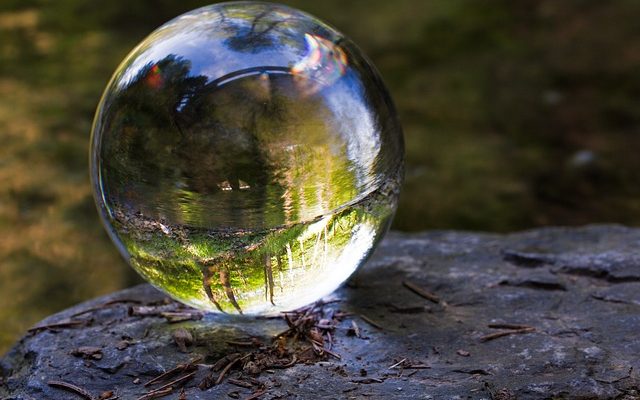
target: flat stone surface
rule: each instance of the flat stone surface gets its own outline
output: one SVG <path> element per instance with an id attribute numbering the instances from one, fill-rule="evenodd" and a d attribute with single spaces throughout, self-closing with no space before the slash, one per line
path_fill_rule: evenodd
<path id="1" fill-rule="evenodd" d="M 327 353 L 306 363 L 263 370 L 259 375 L 251 376 L 251 350 L 232 342 L 252 340 L 269 346 L 274 336 L 288 328 L 283 318 L 264 319 L 209 315 L 199 320 L 169 323 L 175 315 L 143 315 L 167 311 L 190 315 L 191 311 L 166 300 L 164 295 L 144 284 L 84 303 L 47 318 L 23 337 L 0 361 L 3 379 L 0 396 L 5 399 L 81 399 L 80 395 L 47 384 L 55 380 L 79 386 L 95 398 L 110 390 L 121 399 L 138 399 L 150 390 L 142 384 L 170 369 L 201 354 L 193 375 L 185 379 L 184 394 L 177 388 L 162 399 L 271 398 L 515 399 L 640 399 L 640 230 L 608 225 L 577 228 L 548 228 L 507 235 L 454 232 L 392 233 L 382 242 L 373 258 L 334 296 L 336 301 L 324 306 L 321 316 L 342 315 L 331 333 L 333 357 Z M 203 391 L 197 387 L 217 359 L 236 352 L 245 358 L 231 367 L 222 382 Z M 183 353 L 175 343 L 174 332 L 183 327 L 194 340 Z M 489 335 L 510 330 L 490 327 L 502 324 L 525 325 L 518 333 L 497 337 Z M 408 289 L 404 282 L 440 297 L 437 305 Z M 247 389 L 229 381 L 228 377 L 252 384 Z M 381 325 L 381 330 L 365 322 L 365 318 Z M 361 332 L 354 336 L 354 322 Z"/>

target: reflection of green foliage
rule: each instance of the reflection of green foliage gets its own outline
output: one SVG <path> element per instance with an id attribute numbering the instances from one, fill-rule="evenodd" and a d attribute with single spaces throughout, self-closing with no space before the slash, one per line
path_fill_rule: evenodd
<path id="1" fill-rule="evenodd" d="M 142 257 L 132 257 L 131 262 L 132 266 L 143 276 L 154 285 L 161 288 L 180 300 L 189 301 L 201 297 L 202 285 L 200 280 L 194 279 L 200 272 L 196 264 L 189 261 L 179 262 L 175 261 L 147 259 Z"/>
<path id="2" fill-rule="evenodd" d="M 282 253 L 283 249 L 287 243 L 292 242 L 303 234 L 305 229 L 305 224 L 298 224 L 279 232 L 273 233 L 266 236 L 262 247 L 257 252 L 256 257 L 265 254 L 269 255 Z"/>
<path id="3" fill-rule="evenodd" d="M 273 292 L 276 299 L 297 288 L 315 284 L 321 269 L 341 266 L 331 265 L 343 251 L 349 251 L 348 244 L 355 230 L 363 226 L 385 226 L 392 210 L 388 203 L 374 196 L 369 201 L 346 208 L 336 214 L 306 223 L 259 232 L 217 233 L 213 231 L 190 230 L 184 239 L 157 230 L 136 236 L 126 234 L 120 236 L 131 257 L 133 266 L 148 280 L 177 298 L 189 303 L 214 308 L 204 289 L 203 283 L 204 273 L 210 267 L 214 272 L 210 288 L 215 301 L 224 311 L 231 312 L 235 309 L 227 292 L 230 288 L 240 309 L 253 309 L 267 303 Z M 293 283 L 283 278 L 284 274 L 295 270 L 296 278 Z M 221 279 L 220 271 L 228 275 L 228 288 Z M 372 233 L 377 237 L 380 232 L 374 229 Z"/>

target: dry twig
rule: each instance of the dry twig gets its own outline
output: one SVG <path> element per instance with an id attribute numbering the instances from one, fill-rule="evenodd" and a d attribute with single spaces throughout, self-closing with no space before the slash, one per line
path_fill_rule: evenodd
<path id="1" fill-rule="evenodd" d="M 405 287 L 421 297 L 432 302 L 437 304 L 440 303 L 440 298 L 436 295 L 432 293 L 427 291 L 413 283 L 409 281 L 404 280 L 402 283 Z"/>
<path id="2" fill-rule="evenodd" d="M 360 318 L 367 323 L 372 326 L 380 330 L 384 330 L 384 328 L 378 323 L 374 321 L 370 318 L 362 314 L 359 314 Z"/>
<path id="3" fill-rule="evenodd" d="M 485 342 L 496 339 L 502 337 L 514 334 L 521 334 L 535 332 L 535 328 L 531 327 L 527 327 L 525 328 L 515 329 L 504 331 L 502 331 L 491 334 L 486 335 L 480 338 L 480 342 Z"/>
<path id="4" fill-rule="evenodd" d="M 94 400 L 94 397 L 86 390 L 80 387 L 67 382 L 51 380 L 47 382 L 49 386 L 65 390 L 76 394 L 82 397 L 87 400 Z"/>

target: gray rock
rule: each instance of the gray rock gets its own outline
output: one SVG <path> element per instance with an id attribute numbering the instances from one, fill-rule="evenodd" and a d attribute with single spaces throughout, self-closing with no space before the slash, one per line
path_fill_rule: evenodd
<path id="1" fill-rule="evenodd" d="M 332 352 L 340 355 L 266 371 L 254 378 L 247 375 L 257 361 L 244 362 L 245 373 L 232 367 L 227 376 L 257 385 L 251 389 L 235 385 L 228 380 L 203 391 L 197 387 L 212 364 L 223 356 L 248 350 L 228 341 L 248 340 L 269 344 L 274 336 L 288 327 L 282 318 L 243 318 L 220 315 L 200 315 L 166 300 L 165 296 L 146 284 L 98 298 L 49 317 L 21 339 L 0 361 L 3 382 L 0 397 L 7 399 L 70 399 L 82 397 L 47 383 L 56 380 L 79 386 L 96 398 L 103 392 L 112 391 L 122 399 L 136 399 L 149 391 L 142 383 L 200 354 L 204 357 L 184 387 L 186 399 L 245 398 L 264 391 L 260 399 L 293 398 L 540 399 L 640 399 L 640 230 L 616 226 L 589 226 L 581 228 L 550 228 L 506 235 L 454 232 L 392 233 L 382 242 L 373 258 L 335 295 L 340 301 L 323 306 L 325 314 L 340 310 L 354 314 L 342 318 L 332 335 Z M 172 324 L 159 314 L 163 309 L 184 314 L 190 320 Z M 436 295 L 441 301 L 436 304 L 408 289 L 404 282 Z M 495 333 L 512 330 L 496 327 L 507 324 L 524 326 L 510 334 L 498 337 Z M 176 388 L 165 398 L 178 400 L 180 391 Z M 365 321 L 362 316 L 382 326 L 379 330 Z M 354 326 L 359 328 L 360 337 L 354 335 Z M 145 304 L 147 309 L 131 309 Z"/>

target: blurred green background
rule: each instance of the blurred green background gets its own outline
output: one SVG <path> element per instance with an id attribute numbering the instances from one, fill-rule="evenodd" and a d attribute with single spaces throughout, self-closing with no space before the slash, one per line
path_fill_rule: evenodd
<path id="1" fill-rule="evenodd" d="M 379 68 L 395 100 L 405 131 L 407 158 L 406 181 L 394 228 L 411 231 L 427 229 L 464 229 L 502 232 L 546 225 L 575 225 L 598 222 L 640 223 L 640 134 L 640 30 L 638 1 L 556 0 L 527 1 L 426 0 L 282 1 L 309 12 L 334 25 L 358 43 Z M 80 301 L 133 284 L 139 279 L 122 261 L 100 225 L 89 187 L 87 154 L 91 122 L 100 95 L 113 70 L 133 46 L 160 24 L 183 12 L 209 3 L 205 1 L 177 1 L 1 0 L 0 11 L 0 353 L 30 325 L 45 316 Z"/>

